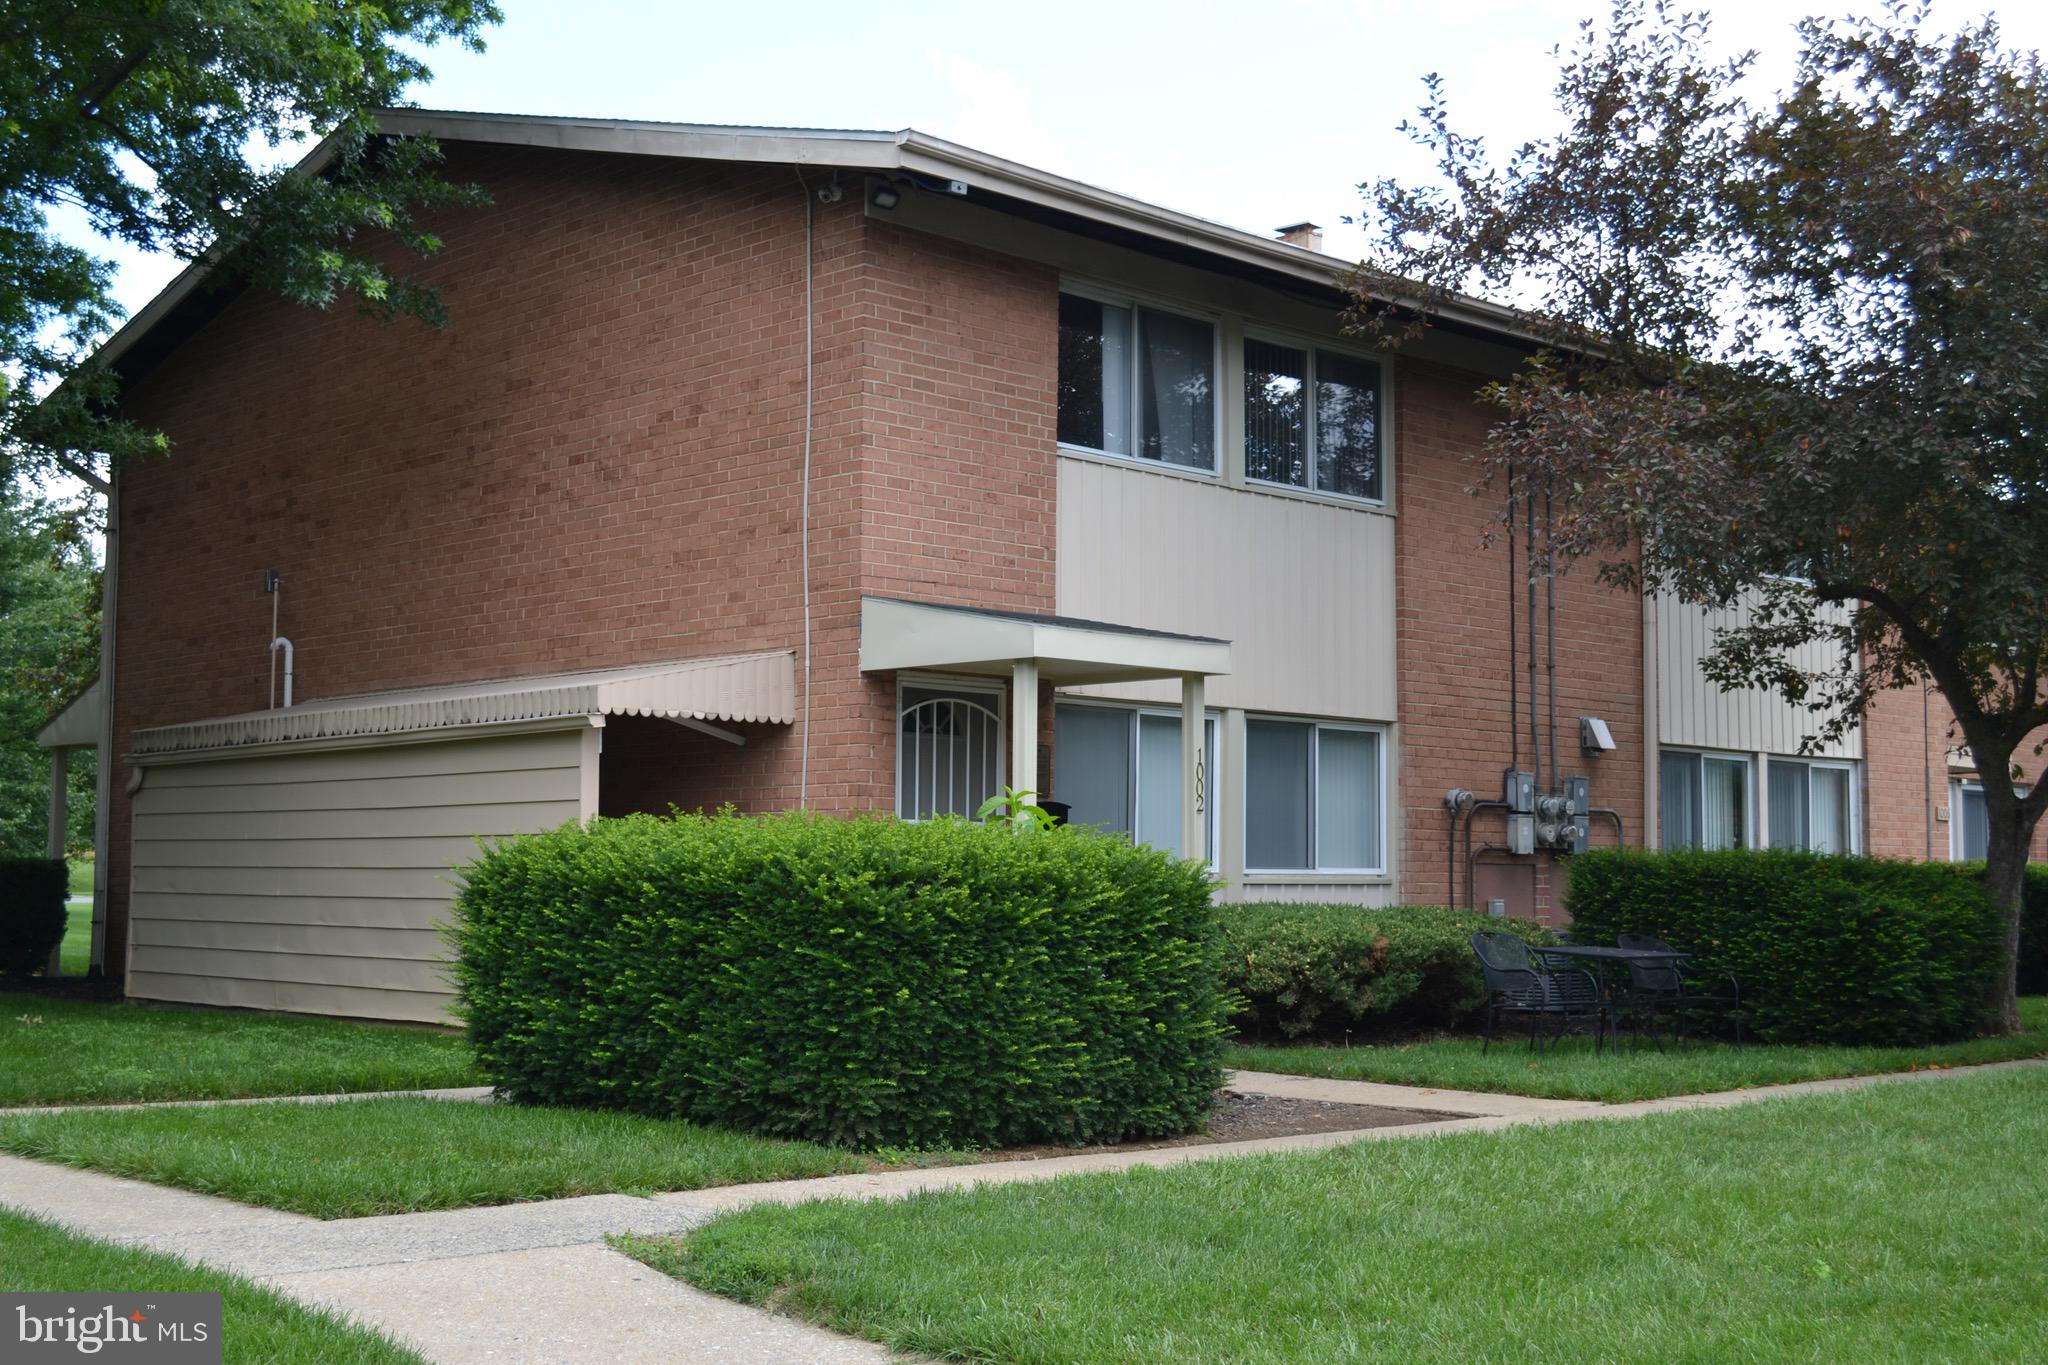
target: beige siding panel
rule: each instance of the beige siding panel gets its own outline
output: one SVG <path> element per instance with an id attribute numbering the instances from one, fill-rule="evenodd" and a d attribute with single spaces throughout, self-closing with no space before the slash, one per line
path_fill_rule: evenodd
<path id="1" fill-rule="evenodd" d="M 320 869 L 350 869 L 372 866 L 390 869 L 425 869 L 444 872 L 474 860 L 480 849 L 472 836 L 305 839 L 135 839 L 137 861 L 156 867 L 214 867 Z"/>
<path id="2" fill-rule="evenodd" d="M 452 897 L 453 870 L 366 868 L 161 867 L 136 861 L 133 865 L 132 900 L 163 892 L 190 894 L 353 896 L 445 900 Z"/>
<path id="3" fill-rule="evenodd" d="M 1389 882 L 1359 883 L 1307 883 L 1262 882 L 1229 886 L 1217 898 L 1225 902 L 1276 902 L 1354 905 L 1365 907 L 1389 907 L 1398 903 L 1395 887 Z"/>
<path id="4" fill-rule="evenodd" d="M 291 953 L 253 949 L 208 949 L 159 946 L 146 948 L 137 944 L 132 961 L 136 970 L 161 974 L 220 975 L 251 981 L 263 980 L 364 989 L 427 992 L 449 989 L 445 963 L 383 956 L 370 957 Z"/>
<path id="5" fill-rule="evenodd" d="M 576 808 L 567 802 L 507 802 L 496 804 L 474 803 L 310 811 L 155 811 L 135 818 L 135 839 L 226 839 L 301 840 L 311 838 L 376 838 L 497 834 L 551 827 L 576 819 Z M 479 830 L 479 819 L 487 819 L 492 827 Z"/>
<path id="6" fill-rule="evenodd" d="M 1723 692 L 1704 673 L 1700 663 L 1712 651 L 1715 630 L 1740 623 L 1743 606 L 1712 610 L 1663 597 L 1657 601 L 1657 711 L 1660 742 L 1664 745 L 1785 754 L 1797 754 L 1804 739 L 1819 729 L 1814 718 L 1802 708 L 1760 688 Z M 1839 656 L 1827 645 L 1808 645 L 1794 656 L 1800 668 L 1825 673 L 1839 667 Z M 1829 757 L 1858 758 L 1862 752 L 1860 731 L 1818 751 Z"/>
<path id="7" fill-rule="evenodd" d="M 263 783 L 331 782 L 355 779 L 498 772 L 560 768 L 565 745 L 585 727 L 575 729 L 480 740 L 424 742 L 262 756 L 233 756 L 210 761 L 157 763 L 150 768 L 149 784 L 166 786 L 244 786 Z"/>
<path id="8" fill-rule="evenodd" d="M 260 783 L 243 786 L 168 787 L 158 784 L 153 774 L 143 789 L 154 792 L 148 809 L 161 813 L 242 813 L 278 811 L 393 810 L 541 803 L 570 806 L 559 800 L 560 769 L 507 771 L 503 772 L 283 784 Z"/>
<path id="9" fill-rule="evenodd" d="M 152 923 L 186 921 L 337 926 L 418 930 L 444 922 L 448 910 L 439 898 L 322 897 L 245 894 L 157 892 L 152 897 Z"/>
<path id="10" fill-rule="evenodd" d="M 1298 497 L 1268 494 L 1077 457 L 1060 458 L 1057 603 L 1060 614 L 1130 626 L 1225 638 L 1233 643 L 1234 674 L 1209 681 L 1209 706 L 1391 722 L 1396 716 L 1394 520 L 1391 516 Z M 1178 702 L 1177 682 L 1083 690 L 1136 699 Z"/>
<path id="11" fill-rule="evenodd" d="M 576 817 L 583 780 L 580 730 L 533 735 L 224 760 L 153 767 L 135 800 L 130 994 L 141 998 L 394 1019 L 445 1020 L 452 1000 L 439 932 L 460 879 L 454 869 L 477 856 L 477 836 L 501 836 L 553 827 Z"/>
<path id="12" fill-rule="evenodd" d="M 398 928 L 374 926 L 310 926 L 293 924 L 154 919 L 138 927 L 136 939 L 138 961 L 147 949 L 168 948 L 210 949 L 368 958 L 387 957 L 407 961 L 443 962 L 447 954 L 439 928 Z"/>
<path id="13" fill-rule="evenodd" d="M 449 1023 L 446 991 L 367 990 L 313 984 L 131 971 L 127 990 L 133 998 L 204 1006 L 294 1012 L 422 1023 Z"/>

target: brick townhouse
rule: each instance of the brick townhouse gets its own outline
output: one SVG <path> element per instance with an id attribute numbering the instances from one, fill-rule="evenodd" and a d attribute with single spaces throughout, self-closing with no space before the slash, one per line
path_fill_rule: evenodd
<path id="1" fill-rule="evenodd" d="M 1346 269 L 1304 224 L 1276 239 L 1237 231 L 917 134 L 771 130 L 397 111 L 386 130 L 441 138 L 452 176 L 484 185 L 491 205 L 448 215 L 445 251 L 424 268 L 454 317 L 444 332 L 305 310 L 187 272 L 108 344 L 134 416 L 170 434 L 174 457 L 120 472 L 111 540 L 112 641 L 103 715 L 60 717 L 48 738 L 107 751 L 96 957 L 142 998 L 423 1020 L 446 1015 L 438 924 L 473 841 L 599 814 L 705 807 L 966 814 L 1003 784 L 1034 790 L 1083 821 L 1212 860 L 1227 897 L 1485 904 L 1554 917 L 1559 856 L 1581 843 L 1789 844 L 1917 855 L 1939 805 L 1942 857 L 1967 853 L 1968 786 L 1918 699 L 1887 698 L 1877 733 L 1801 758 L 1801 713 L 1761 696 L 1715 694 L 1697 672 L 1711 614 L 1605 590 L 1586 572 L 1535 586 L 1481 536 L 1492 506 L 1467 491 L 1487 421 L 1474 392 L 1526 354 L 1509 315 L 1475 300 L 1446 311 L 1426 342 L 1394 358 L 1363 351 L 1338 326 Z"/>

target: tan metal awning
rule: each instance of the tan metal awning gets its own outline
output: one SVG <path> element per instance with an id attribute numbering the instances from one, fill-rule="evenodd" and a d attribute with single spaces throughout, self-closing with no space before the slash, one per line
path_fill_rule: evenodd
<path id="1" fill-rule="evenodd" d="M 294 706 L 137 731 L 131 740 L 132 757 L 139 763 L 240 752 L 253 746 L 428 737 L 447 732 L 565 723 L 613 715 L 651 716 L 686 722 L 795 723 L 794 651 L 779 650 L 685 660 L 623 668 L 535 676 L 325 698 Z"/>

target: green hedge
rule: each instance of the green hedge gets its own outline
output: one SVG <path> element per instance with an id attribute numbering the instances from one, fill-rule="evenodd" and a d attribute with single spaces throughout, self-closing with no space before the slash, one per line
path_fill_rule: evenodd
<path id="1" fill-rule="evenodd" d="M 1547 931 L 1529 921 L 1492 918 L 1470 911 L 1423 906 L 1371 909 L 1345 905 L 1256 902 L 1218 907 L 1225 990 L 1235 998 L 1233 1024 L 1245 1035 L 1298 1037 L 1458 1025 L 1485 1003 L 1484 985 L 1469 936 L 1482 929 L 1505 930 L 1539 942 L 1555 941 Z"/>
<path id="2" fill-rule="evenodd" d="M 1974 867 L 1775 851 L 1662 852 L 1599 850 L 1572 858 L 1566 902 L 1576 939 L 1611 943 L 1618 932 L 1650 932 L 1697 953 L 1696 967 L 1738 976 L 1757 1036 L 1776 1041 L 1903 1045 L 1962 1038 L 1983 1030 L 2000 955 L 1998 917 Z"/>
<path id="3" fill-rule="evenodd" d="M 1065 829 L 1027 835 L 962 823 L 721 815 L 608 819 L 500 844 L 467 870 L 452 933 L 464 1010 L 481 1065 L 504 1093 L 524 1102 L 621 1108 L 845 1145 L 994 1146 L 1044 1142 L 1093 1143 L 1187 1132 L 1201 1121 L 1219 1084 L 1224 1005 L 1217 983 L 1209 882 L 1201 868 L 1093 831 Z"/>
<path id="4" fill-rule="evenodd" d="M 46 968 L 50 952 L 61 943 L 67 924 L 68 869 L 64 860 L 35 857 L 0 858 L 0 974 L 28 975 Z"/>

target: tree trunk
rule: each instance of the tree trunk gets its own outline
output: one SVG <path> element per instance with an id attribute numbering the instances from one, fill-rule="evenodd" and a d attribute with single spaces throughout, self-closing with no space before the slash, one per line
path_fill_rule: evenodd
<path id="1" fill-rule="evenodd" d="M 2003 944 L 2001 968 L 1995 982 L 1993 1004 L 2001 1033 L 2018 1033 L 2022 1026 L 2018 1009 L 2017 974 L 2027 853 L 2026 835 L 2015 817 L 2011 829 L 2002 832 L 1997 821 L 1991 823 L 1985 886 L 1988 895 L 2001 911 Z"/>

